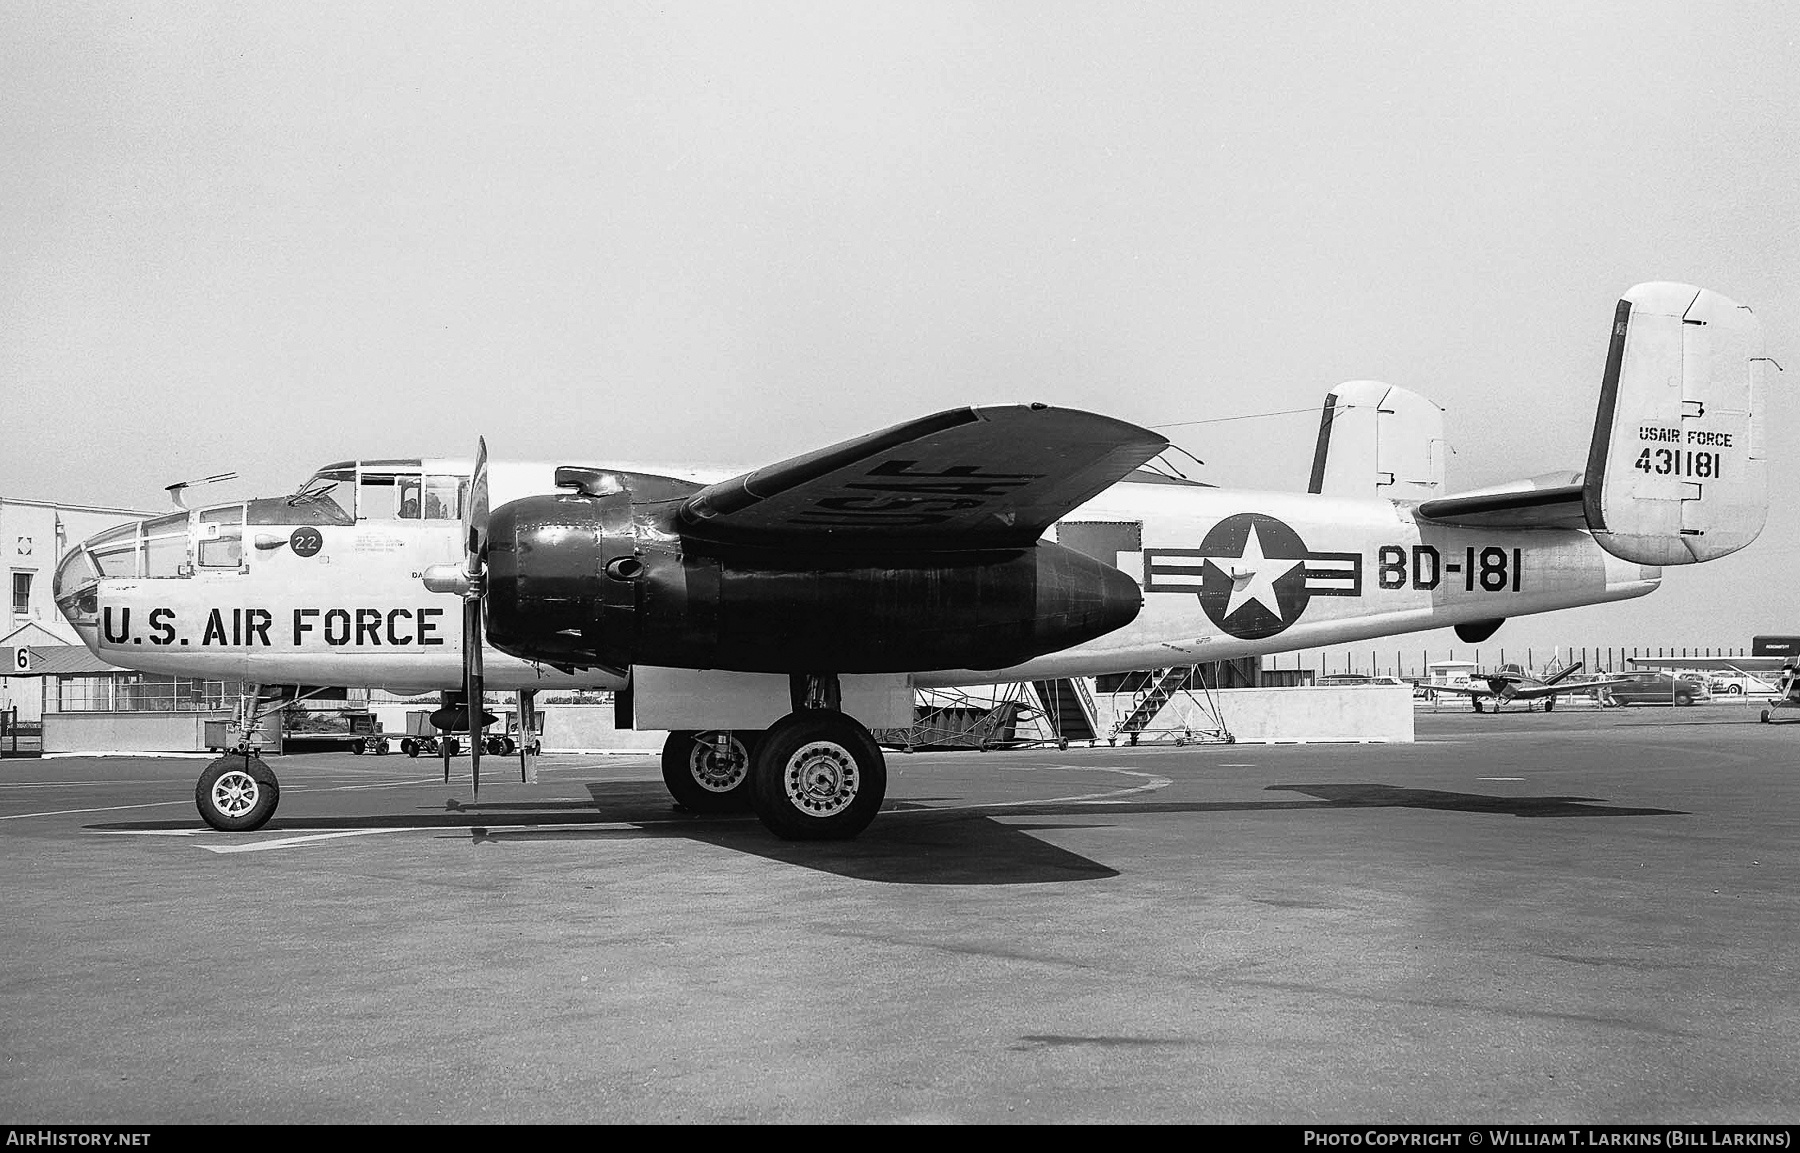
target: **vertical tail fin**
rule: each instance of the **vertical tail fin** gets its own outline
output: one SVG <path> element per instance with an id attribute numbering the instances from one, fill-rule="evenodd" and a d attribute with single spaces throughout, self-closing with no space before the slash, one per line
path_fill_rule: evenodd
<path id="1" fill-rule="evenodd" d="M 1442 410 L 1430 401 L 1406 389 L 1374 381 L 1353 381 L 1337 386 L 1325 400 L 1309 486 L 1311 493 L 1351 497 L 1383 497 L 1396 500 L 1421 501 L 1438 496 L 1443 488 L 1447 450 Z"/>
<path id="2" fill-rule="evenodd" d="M 1612 556 L 1645 565 L 1674 565 L 1715 559 L 1745 547 L 1759 535 L 1767 514 L 1766 448 L 1762 415 L 1764 356 L 1760 323 L 1748 309 L 1712 292 L 1685 285 L 1660 282 L 1635 286 L 1618 304 L 1584 485 L 1584 515 L 1594 537 Z"/>

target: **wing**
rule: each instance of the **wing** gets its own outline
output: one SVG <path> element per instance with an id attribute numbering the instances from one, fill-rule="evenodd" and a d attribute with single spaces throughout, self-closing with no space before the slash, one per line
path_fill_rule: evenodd
<path id="1" fill-rule="evenodd" d="M 1468 686 L 1443 686 L 1427 684 L 1419 686 L 1433 693 L 1445 693 L 1475 697 L 1483 697 L 1496 695 L 1491 689 Z"/>
<path id="2" fill-rule="evenodd" d="M 690 497 L 679 511 L 683 535 L 716 542 L 839 548 L 895 547 L 956 549 L 1026 547 L 1035 541 L 1062 515 L 1123 478 L 1168 446 L 1161 435 L 1109 417 L 1037 404 L 952 410 L 921 418 L 711 485 Z"/>
<path id="3" fill-rule="evenodd" d="M 1628 678 L 1621 678 L 1573 683 L 1561 683 L 1517 690 L 1514 695 L 1514 699 L 1539 699 L 1569 693 L 1582 693 L 1632 683 Z"/>

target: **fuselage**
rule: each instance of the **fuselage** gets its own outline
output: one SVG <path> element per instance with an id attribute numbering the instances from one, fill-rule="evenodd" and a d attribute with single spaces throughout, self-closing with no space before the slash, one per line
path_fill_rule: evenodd
<path id="1" fill-rule="evenodd" d="M 1064 516 L 1048 538 L 1118 568 L 1138 583 L 1144 604 L 1132 623 L 1091 641 L 1005 668 L 911 669 L 919 686 L 983 683 L 1152 669 L 1242 658 L 1631 598 L 1654 590 L 1661 571 L 1613 559 L 1582 530 L 1459 528 L 1419 521 L 1405 503 L 1127 480 Z M 440 479 L 439 499 L 424 516 L 394 499 L 271 498 L 170 514 L 83 542 L 59 568 L 56 592 L 64 613 L 98 656 L 126 668 L 211 679 L 380 687 L 406 691 L 456 687 L 462 676 L 460 600 L 425 588 L 425 570 L 463 560 L 457 462 L 414 462 L 414 474 Z M 484 647 L 488 688 L 622 687 L 625 678 L 607 669 L 558 669 Z M 554 490 L 549 466 L 495 465 L 494 502 Z M 718 477 L 705 470 L 661 470 L 700 482 Z"/>

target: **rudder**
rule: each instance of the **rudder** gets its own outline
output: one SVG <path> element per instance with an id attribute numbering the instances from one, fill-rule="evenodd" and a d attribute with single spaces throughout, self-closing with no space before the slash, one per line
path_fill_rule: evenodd
<path id="1" fill-rule="evenodd" d="M 1761 325 L 1749 309 L 1712 292 L 1687 285 L 1659 282 L 1634 286 L 1618 303 L 1584 484 L 1583 507 L 1590 532 L 1606 551 L 1624 560 L 1649 565 L 1685 564 L 1714 559 L 1746 547 L 1759 535 L 1767 515 L 1766 449 L 1762 416 L 1764 357 Z"/>

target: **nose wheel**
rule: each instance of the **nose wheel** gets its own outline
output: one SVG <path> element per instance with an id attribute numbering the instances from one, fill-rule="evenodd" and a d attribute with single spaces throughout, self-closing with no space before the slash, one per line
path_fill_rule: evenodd
<path id="1" fill-rule="evenodd" d="M 279 788 L 276 776 L 260 758 L 248 753 L 230 753 L 209 764 L 197 783 L 195 793 L 196 805 L 203 820 L 212 827 L 222 831 L 251 831 L 262 827 L 273 816 L 279 801 Z"/>

